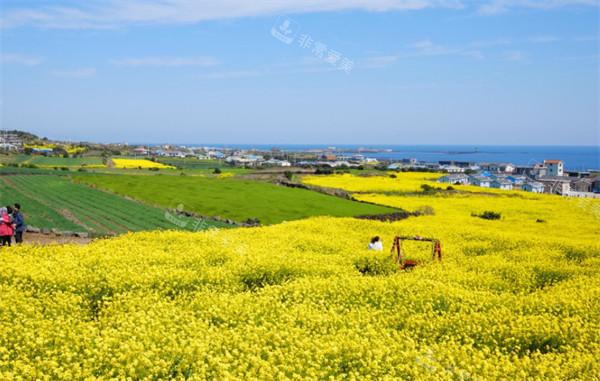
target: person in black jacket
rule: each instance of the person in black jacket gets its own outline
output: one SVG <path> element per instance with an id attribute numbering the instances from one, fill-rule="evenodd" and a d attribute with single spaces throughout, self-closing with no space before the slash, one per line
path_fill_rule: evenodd
<path id="1" fill-rule="evenodd" d="M 21 212 L 20 211 L 21 207 L 20 204 L 16 203 L 14 205 L 13 222 L 15 225 L 15 244 L 19 244 L 23 242 L 23 233 L 25 230 L 25 225 L 23 217 Z"/>

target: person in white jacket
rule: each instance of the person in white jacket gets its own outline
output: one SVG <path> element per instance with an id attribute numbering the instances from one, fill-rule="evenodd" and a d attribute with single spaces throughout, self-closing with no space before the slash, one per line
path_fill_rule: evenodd
<path id="1" fill-rule="evenodd" d="M 383 251 L 383 246 L 382 242 L 379 237 L 380 236 L 376 236 L 372 238 L 368 246 L 368 250 L 381 251 Z"/>

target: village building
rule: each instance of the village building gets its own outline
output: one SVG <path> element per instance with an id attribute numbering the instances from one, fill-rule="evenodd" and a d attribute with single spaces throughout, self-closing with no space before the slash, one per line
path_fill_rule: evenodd
<path id="1" fill-rule="evenodd" d="M 522 175 L 514 175 L 514 174 L 506 177 L 506 181 L 507 180 L 511 181 L 514 185 L 519 185 L 519 186 L 526 182 L 528 178 L 526 176 Z"/>
<path id="2" fill-rule="evenodd" d="M 568 194 L 571 189 L 571 185 L 572 179 L 567 176 L 548 176 L 538 177 L 536 180 L 544 185 L 544 193 L 553 194 L 559 194 L 561 195 Z"/>
<path id="3" fill-rule="evenodd" d="M 545 165 L 548 169 L 548 173 L 547 174 L 551 176 L 563 176 L 564 172 L 564 164 L 562 160 L 544 160 L 544 167 Z"/>
<path id="4" fill-rule="evenodd" d="M 508 176 L 507 174 L 501 173 L 489 173 L 489 175 L 488 177 L 493 180 L 505 180 Z"/>
<path id="5" fill-rule="evenodd" d="M 481 170 L 491 172 L 503 172 L 512 173 L 515 169 L 515 165 L 511 163 L 503 163 L 487 162 L 478 163 Z"/>
<path id="6" fill-rule="evenodd" d="M 179 151 L 167 150 L 169 151 L 157 151 L 158 154 L 165 157 L 178 158 L 185 158 L 185 154 Z"/>
<path id="7" fill-rule="evenodd" d="M 440 177 L 437 181 L 440 183 L 455 184 L 468 185 L 469 183 L 469 176 L 468 176 L 464 174 L 450 174 Z"/>
<path id="8" fill-rule="evenodd" d="M 579 180 L 572 183 L 572 189 L 577 192 L 592 192 L 593 190 L 593 180 L 588 178 L 584 178 L 584 179 Z"/>
<path id="9" fill-rule="evenodd" d="M 444 165 L 439 167 L 439 169 L 445 171 L 449 173 L 460 173 L 464 172 L 465 169 L 464 168 L 452 165 Z"/>
<path id="10" fill-rule="evenodd" d="M 536 181 L 530 181 L 532 182 L 527 182 L 522 185 L 521 188 L 524 191 L 535 193 L 543 193 L 544 191 L 544 184 L 541 183 Z"/>
<path id="11" fill-rule="evenodd" d="M 262 165 L 266 166 L 279 167 L 287 167 L 291 166 L 291 163 L 289 161 L 283 160 L 274 159 L 270 159 L 263 162 Z"/>
<path id="12" fill-rule="evenodd" d="M 442 160 L 438 162 L 440 166 L 453 166 L 460 167 L 465 169 L 473 167 L 476 164 L 473 162 L 462 161 L 446 160 Z"/>
<path id="13" fill-rule="evenodd" d="M 469 181 L 471 185 L 475 185 L 476 186 L 489 188 L 490 186 L 491 181 L 488 177 L 480 175 L 470 175 L 469 177 Z"/>
<path id="14" fill-rule="evenodd" d="M 511 181 L 502 179 L 497 179 L 490 182 L 490 188 L 500 189 L 507 190 L 512 190 L 513 188 L 513 184 Z"/>
<path id="15" fill-rule="evenodd" d="M 529 178 L 534 179 L 543 176 L 547 176 L 548 168 L 540 164 L 537 164 L 532 166 L 517 166 L 515 169 L 515 173 L 518 175 L 523 175 Z"/>

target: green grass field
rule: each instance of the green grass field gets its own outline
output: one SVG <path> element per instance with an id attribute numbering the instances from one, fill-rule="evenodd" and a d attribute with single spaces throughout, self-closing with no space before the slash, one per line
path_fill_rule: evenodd
<path id="1" fill-rule="evenodd" d="M 26 161 L 30 158 L 31 158 L 31 155 L 17 154 L 13 154 L 15 155 L 0 155 L 0 164 L 20 164 Z"/>
<path id="2" fill-rule="evenodd" d="M 87 231 L 96 236 L 125 233 L 129 231 L 137 231 L 163 229 L 175 229 L 196 230 L 195 219 L 186 217 L 168 215 L 164 209 L 150 206 L 83 185 L 74 183 L 65 178 L 48 175 L 17 175 L 0 177 L 0 196 L 2 205 L 11 205 L 16 202 L 20 203 L 26 220 L 26 224 L 41 228 L 45 227 L 50 228 L 56 227 L 62 230 Z M 211 226 L 222 227 L 230 227 L 230 225 L 211 221 L 207 221 L 203 228 Z M 173 224 L 173 219 L 181 225 Z"/>
<path id="3" fill-rule="evenodd" d="M 36 156 L 28 161 L 29 164 L 44 166 L 54 166 L 79 167 L 83 165 L 103 165 L 102 158 L 98 157 L 69 158 L 57 157 L 52 157 Z"/>
<path id="4" fill-rule="evenodd" d="M 245 173 L 253 170 L 249 169 L 246 169 L 226 164 L 224 160 L 220 162 L 216 160 L 202 160 L 191 158 L 158 158 L 157 161 L 166 165 L 187 169 L 201 170 L 203 172 L 212 172 L 215 168 L 219 168 L 223 172 L 229 172 L 238 174 Z"/>
<path id="5" fill-rule="evenodd" d="M 288 188 L 267 183 L 229 179 L 223 179 L 180 176 L 83 175 L 73 176 L 73 180 L 99 187 L 121 195 L 125 195 L 161 207 L 169 207 L 176 200 L 180 200 L 193 209 L 195 213 L 231 219 L 237 221 L 243 221 L 249 218 L 259 218 L 262 224 L 278 223 L 287 220 L 295 220 L 319 215 L 342 216 L 389 213 L 397 210 L 386 207 L 356 202 L 307 190 Z"/>

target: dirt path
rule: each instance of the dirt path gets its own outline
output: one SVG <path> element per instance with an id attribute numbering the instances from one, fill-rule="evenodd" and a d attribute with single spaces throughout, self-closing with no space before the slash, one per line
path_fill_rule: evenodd
<path id="1" fill-rule="evenodd" d="M 23 235 L 23 240 L 25 245 L 47 245 L 51 244 L 58 245 L 67 244 L 80 245 L 84 245 L 92 241 L 92 238 L 65 237 L 49 235 L 45 235 L 40 233 L 34 233 L 24 232 Z M 12 242 L 14 246 L 14 237 Z"/>

